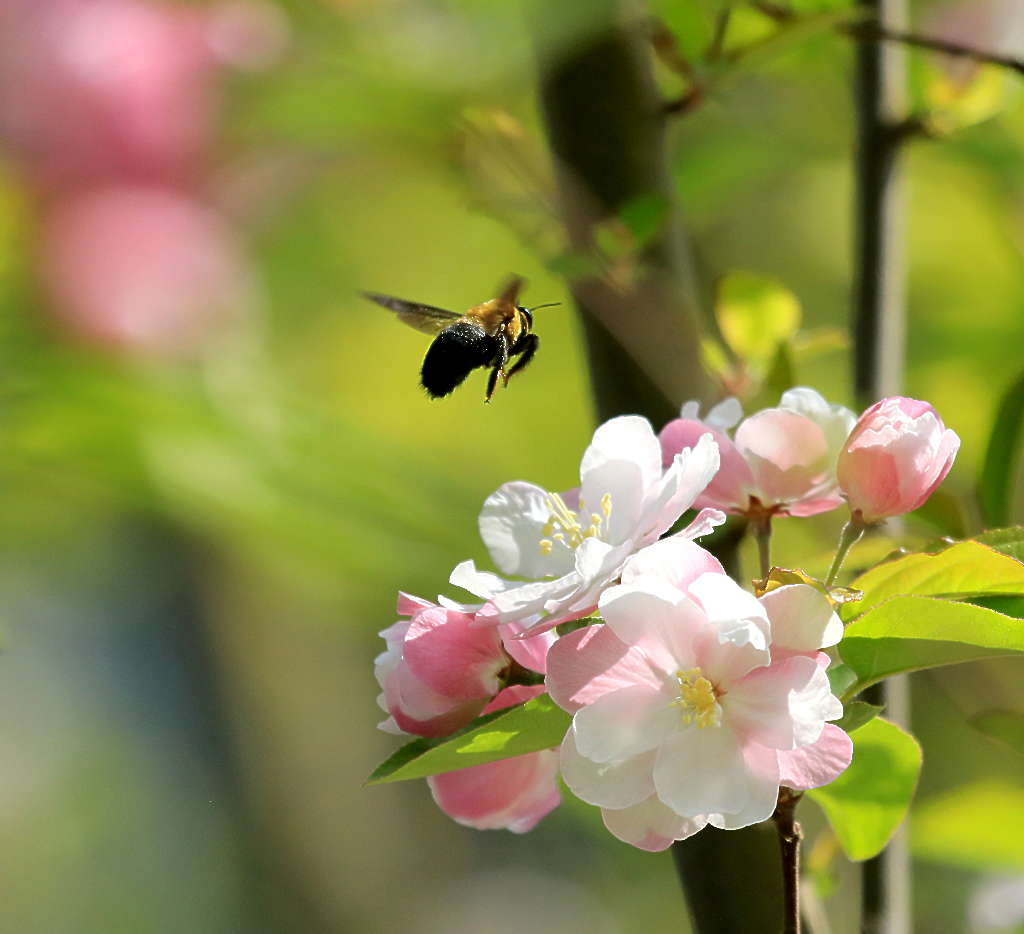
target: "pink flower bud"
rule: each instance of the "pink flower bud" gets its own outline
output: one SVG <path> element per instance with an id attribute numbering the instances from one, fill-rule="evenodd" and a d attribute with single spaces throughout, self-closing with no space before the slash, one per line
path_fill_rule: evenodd
<path id="1" fill-rule="evenodd" d="M 398 613 L 412 618 L 399 621 L 379 634 L 387 641 L 387 649 L 375 660 L 375 673 L 382 690 L 378 704 L 391 715 L 380 727 L 425 736 L 446 736 L 473 720 L 503 690 L 506 672 L 517 662 L 543 672 L 547 647 L 555 637 L 546 635 L 515 641 L 519 628 L 473 625 L 478 607 L 442 606 L 405 594 L 399 594 Z"/>
<path id="2" fill-rule="evenodd" d="M 924 503 L 949 472 L 961 441 L 953 430 L 946 429 L 938 414 L 930 404 L 905 397 L 889 397 L 874 404 L 861 415 L 845 443 L 838 460 L 838 480 L 853 515 L 868 524 L 913 511 Z"/>
<path id="3" fill-rule="evenodd" d="M 508 759 L 433 776 L 427 780 L 435 801 L 442 810 L 459 823 L 478 829 L 507 829 L 517 833 L 529 831 L 561 802 L 557 781 L 559 755 L 555 750 L 545 750 Z M 484 709 L 485 713 L 515 705 L 543 693 L 544 687 L 515 686 L 506 688 Z"/>

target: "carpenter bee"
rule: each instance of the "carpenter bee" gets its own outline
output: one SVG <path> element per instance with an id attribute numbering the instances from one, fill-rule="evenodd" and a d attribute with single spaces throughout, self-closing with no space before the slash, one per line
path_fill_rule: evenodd
<path id="1" fill-rule="evenodd" d="M 484 402 L 490 403 L 499 375 L 507 387 L 509 378 L 526 367 L 536 352 L 540 340 L 532 331 L 533 321 L 532 310 L 515 304 L 524 280 L 514 276 L 505 286 L 499 297 L 475 306 L 462 315 L 441 308 L 407 301 L 374 292 L 362 292 L 363 296 L 396 313 L 401 321 L 422 332 L 436 336 L 428 349 L 421 368 L 421 383 L 431 398 L 441 398 L 453 392 L 474 368 L 491 368 Z M 506 366 L 516 357 L 515 361 L 507 371 Z"/>

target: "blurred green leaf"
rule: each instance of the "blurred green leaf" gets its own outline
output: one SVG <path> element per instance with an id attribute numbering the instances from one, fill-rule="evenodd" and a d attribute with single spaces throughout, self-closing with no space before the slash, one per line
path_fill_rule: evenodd
<path id="1" fill-rule="evenodd" d="M 1021 844 L 1021 829 L 1024 825 L 1024 787 L 994 780 L 985 780 L 963 785 L 919 803 L 911 821 L 911 848 L 915 857 L 942 863 L 974 869 L 1024 869 L 1024 848 Z"/>
<path id="2" fill-rule="evenodd" d="M 556 747 L 560 744 L 571 722 L 571 716 L 556 705 L 548 695 L 542 695 L 525 703 L 481 717 L 451 737 L 416 739 L 400 749 L 374 770 L 366 783 L 375 784 L 421 778 Z"/>
<path id="3" fill-rule="evenodd" d="M 822 808 L 846 855 L 852 860 L 860 861 L 873 857 L 883 849 L 906 815 L 917 784 L 922 758 L 920 746 L 912 736 L 891 722 L 876 717 L 850 734 L 854 744 L 853 760 L 849 768 L 830 785 L 808 791 L 807 795 Z"/>
<path id="4" fill-rule="evenodd" d="M 1024 561 L 1024 525 L 1005 528 L 991 529 L 976 536 L 975 540 L 987 545 L 995 550 L 1012 557 L 1020 561 Z"/>
<path id="5" fill-rule="evenodd" d="M 941 67 L 935 67 L 924 89 L 925 104 L 929 112 L 929 121 L 939 133 L 948 134 L 983 122 L 997 116 L 1006 109 L 1012 100 L 1016 89 L 1014 78 L 1004 68 L 993 65 L 979 65 L 969 75 L 953 74 Z"/>
<path id="6" fill-rule="evenodd" d="M 631 233 L 638 246 L 646 245 L 662 228 L 667 218 L 670 205 L 665 197 L 655 194 L 645 194 L 630 200 L 619 212 L 619 219 Z"/>
<path id="7" fill-rule="evenodd" d="M 995 710 L 988 710 L 977 713 L 969 719 L 969 723 L 976 729 L 988 736 L 998 740 L 1024 756 L 1024 713 L 1015 711 Z"/>
<path id="8" fill-rule="evenodd" d="M 856 672 L 857 681 L 846 693 L 851 697 L 870 684 L 895 674 L 987 658 L 1024 653 L 1024 621 L 976 605 L 920 596 L 899 596 L 891 599 L 863 615 L 848 627 L 839 648 L 843 661 Z"/>
<path id="9" fill-rule="evenodd" d="M 835 724 L 846 732 L 851 733 L 875 718 L 884 710 L 884 706 L 872 704 L 864 701 L 855 700 L 844 704 L 844 716 Z"/>
<path id="10" fill-rule="evenodd" d="M 779 344 L 791 339 L 799 327 L 801 318 L 800 305 L 795 296 L 778 279 L 744 271 L 729 273 L 719 282 L 716 315 L 723 338 L 739 357 L 756 365 L 765 366 L 775 357 Z"/>
<path id="11" fill-rule="evenodd" d="M 1024 446 L 1024 373 L 1004 393 L 998 405 L 981 472 L 978 494 L 984 520 L 987 524 L 1003 526 L 1011 523 L 1015 485 L 1014 480 Z"/>
<path id="12" fill-rule="evenodd" d="M 1024 595 L 1024 564 L 974 540 L 955 544 L 936 554 L 916 553 L 885 562 L 860 575 L 851 586 L 864 594 L 859 602 L 843 606 L 839 612 L 848 621 L 897 595 L 911 595 L 963 599 L 985 595 Z"/>

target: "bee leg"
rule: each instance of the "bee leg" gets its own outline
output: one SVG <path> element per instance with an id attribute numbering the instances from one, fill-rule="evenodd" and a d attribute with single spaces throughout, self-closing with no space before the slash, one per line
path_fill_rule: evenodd
<path id="1" fill-rule="evenodd" d="M 508 340 L 505 334 L 501 333 L 498 337 L 498 351 L 494 360 L 494 367 L 488 380 L 487 392 L 485 402 L 490 402 L 492 396 L 496 386 L 497 381 L 499 374 L 503 379 L 507 386 L 507 377 L 505 373 L 505 366 L 509 358 L 509 345 Z"/>
<path id="2" fill-rule="evenodd" d="M 539 346 L 539 339 L 536 334 L 531 333 L 522 337 L 517 343 L 517 353 L 522 355 L 520 357 L 508 372 L 505 380 L 506 384 L 511 377 L 526 367 L 533 358 Z"/>

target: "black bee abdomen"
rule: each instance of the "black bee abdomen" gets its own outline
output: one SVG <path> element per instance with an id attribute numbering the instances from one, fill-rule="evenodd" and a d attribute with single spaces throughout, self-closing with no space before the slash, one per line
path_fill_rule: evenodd
<path id="1" fill-rule="evenodd" d="M 435 339 L 427 351 L 421 370 L 421 382 L 431 397 L 438 398 L 448 395 L 459 386 L 473 369 L 488 365 L 495 357 L 498 351 L 498 338 L 487 334 L 481 327 L 469 320 L 456 322 L 443 330 Z"/>

